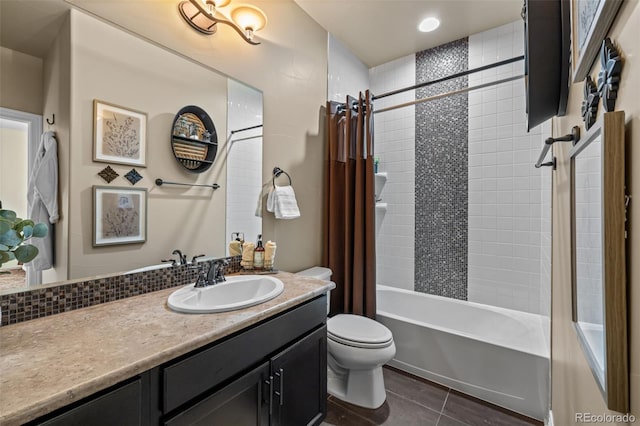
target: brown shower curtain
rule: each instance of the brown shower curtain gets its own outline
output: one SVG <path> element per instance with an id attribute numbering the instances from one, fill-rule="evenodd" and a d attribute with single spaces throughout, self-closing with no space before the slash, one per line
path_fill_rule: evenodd
<path id="1" fill-rule="evenodd" d="M 337 288 L 331 292 L 331 314 L 344 313 L 351 313 L 375 318 L 376 308 L 375 285 L 375 205 L 373 151 L 373 120 L 371 96 L 368 90 L 364 95 L 360 93 L 358 100 L 348 96 L 345 104 L 327 101 L 327 133 L 328 137 L 325 182 L 325 200 L 324 223 L 325 236 L 324 249 L 324 262 L 333 272 L 332 278 Z"/>

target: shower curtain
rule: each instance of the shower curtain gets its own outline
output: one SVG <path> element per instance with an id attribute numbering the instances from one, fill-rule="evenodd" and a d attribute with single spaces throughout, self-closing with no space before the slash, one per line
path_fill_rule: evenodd
<path id="1" fill-rule="evenodd" d="M 331 314 L 350 313 L 375 318 L 376 307 L 375 290 L 375 208 L 373 150 L 373 114 L 370 94 L 368 90 L 364 95 L 360 92 L 358 100 L 348 96 L 345 104 L 327 101 L 327 150 L 325 179 L 324 228 L 325 235 L 324 248 L 324 264 L 334 272 L 332 278 L 337 288 L 331 292 Z"/>

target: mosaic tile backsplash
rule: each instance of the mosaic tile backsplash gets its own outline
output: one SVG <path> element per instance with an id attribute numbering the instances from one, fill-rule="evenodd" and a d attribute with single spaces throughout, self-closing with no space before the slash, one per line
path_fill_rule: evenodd
<path id="1" fill-rule="evenodd" d="M 169 288 L 193 283 L 197 278 L 200 269 L 185 265 L 172 267 L 130 274 L 113 276 L 97 279 L 64 284 L 8 294 L 0 295 L 0 309 L 2 316 L 2 326 L 21 322 L 122 299 Z M 225 258 L 230 262 L 225 268 L 225 273 L 230 274 L 241 270 L 240 264 L 241 256 Z M 201 268 L 209 268 L 212 261 L 201 262 Z"/>
<path id="2" fill-rule="evenodd" d="M 468 95 L 464 93 L 416 105 L 415 112 L 416 133 L 415 194 L 415 291 L 459 299 L 467 300 L 468 200 Z M 416 53 L 416 84 L 468 70 L 468 40 L 466 38 Z M 468 87 L 468 77 L 461 77 L 416 90 L 417 99 Z"/>

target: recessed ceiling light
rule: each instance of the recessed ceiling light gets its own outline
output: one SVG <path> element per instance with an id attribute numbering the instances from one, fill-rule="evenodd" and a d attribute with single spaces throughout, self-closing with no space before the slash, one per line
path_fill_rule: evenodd
<path id="1" fill-rule="evenodd" d="M 439 27 L 440 23 L 439 19 L 438 19 L 434 17 L 428 17 L 420 22 L 419 27 L 418 25 L 418 30 L 422 32 L 429 32 L 433 31 Z"/>

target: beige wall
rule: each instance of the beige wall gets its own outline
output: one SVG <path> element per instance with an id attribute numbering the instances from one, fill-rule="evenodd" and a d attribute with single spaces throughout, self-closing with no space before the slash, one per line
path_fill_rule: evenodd
<path id="1" fill-rule="evenodd" d="M 558 168 L 554 176 L 553 225 L 552 346 L 552 409 L 556 426 L 575 425 L 575 413 L 584 412 L 595 414 L 604 414 L 608 412 L 600 391 L 583 354 L 571 321 L 571 264 L 569 158 L 567 144 L 558 144 L 553 147 L 558 160 Z M 629 212 L 627 252 L 629 312 L 631 412 L 640 422 L 640 263 L 640 206 L 636 204 L 640 198 L 640 34 L 640 2 L 632 0 L 624 2 L 609 36 L 619 47 L 625 61 L 615 110 L 625 110 L 627 125 L 627 166 L 627 190 L 633 201 Z M 572 126 L 582 123 L 580 109 L 583 93 L 583 82 L 571 86 L 568 114 L 555 120 L 553 133 L 557 136 L 569 133 Z M 591 73 L 595 81 L 599 67 L 598 61 Z M 602 114 L 602 103 L 598 113 Z"/>
<path id="2" fill-rule="evenodd" d="M 42 83 L 43 69 L 43 63 L 42 59 L 9 49 L 4 47 L 0 47 L 0 106 L 20 111 L 28 112 L 36 114 L 42 114 L 43 102 L 43 87 Z"/>
<path id="3" fill-rule="evenodd" d="M 70 193 L 69 216 L 69 279 L 109 272 L 126 270 L 145 265 L 154 264 L 171 257 L 171 252 L 177 247 L 190 255 L 201 254 L 225 256 L 225 207 L 226 163 L 224 155 L 219 155 L 211 169 L 201 174 L 188 173 L 172 156 L 170 137 L 174 115 L 185 105 L 196 105 L 204 109 L 212 118 L 219 136 L 218 153 L 225 152 L 227 93 L 227 78 L 150 44 L 80 12 L 72 10 L 71 15 L 71 122 Z M 133 187 L 123 176 L 135 166 L 109 164 L 120 176 L 108 184 L 97 175 L 107 164 L 93 161 L 93 99 L 148 113 L 146 167 L 134 167 L 144 178 Z M 92 248 L 93 185 L 148 189 L 147 243 Z M 219 183 L 222 189 L 215 191 L 209 188 L 158 187 L 154 185 L 155 178 L 186 183 Z"/>

